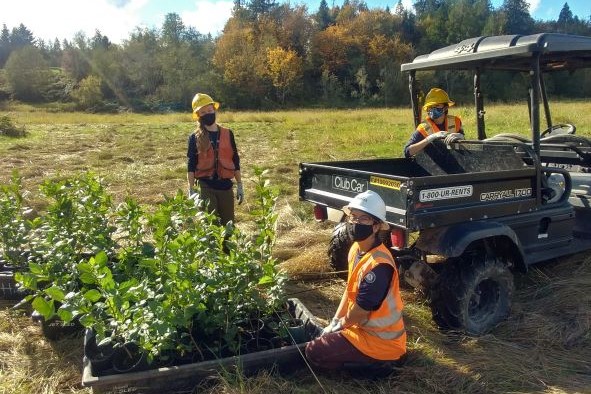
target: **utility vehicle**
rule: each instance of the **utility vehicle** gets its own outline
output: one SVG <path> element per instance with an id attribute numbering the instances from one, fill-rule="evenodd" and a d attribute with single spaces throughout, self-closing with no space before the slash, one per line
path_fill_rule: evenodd
<path id="1" fill-rule="evenodd" d="M 351 242 L 341 209 L 357 194 L 369 189 L 378 193 L 386 202 L 389 233 L 384 237 L 400 267 L 401 276 L 410 284 L 423 289 L 430 299 L 433 318 L 442 328 L 461 331 L 474 335 L 486 333 L 509 315 L 513 290 L 513 271 L 526 271 L 531 264 L 591 249 L 591 141 L 577 133 L 575 124 L 553 124 L 543 75 L 557 71 L 570 71 L 591 66 L 591 37 L 556 34 L 537 34 L 527 36 L 513 35 L 472 38 L 418 57 L 400 68 L 409 75 L 409 86 L 415 127 L 421 120 L 421 107 L 417 73 L 438 70 L 460 70 L 473 73 L 473 87 L 478 139 L 438 145 L 446 154 L 436 161 L 423 152 L 412 158 L 400 158 L 300 164 L 300 198 L 315 204 L 314 211 L 317 220 L 330 220 L 337 223 L 329 247 L 330 262 L 336 270 L 346 270 L 347 254 Z M 481 85 L 482 74 L 497 71 L 521 72 L 528 82 L 526 110 L 530 121 L 530 131 L 511 129 L 487 139 L 485 128 L 484 96 Z M 540 112 L 543 108 L 545 126 L 541 125 Z"/>

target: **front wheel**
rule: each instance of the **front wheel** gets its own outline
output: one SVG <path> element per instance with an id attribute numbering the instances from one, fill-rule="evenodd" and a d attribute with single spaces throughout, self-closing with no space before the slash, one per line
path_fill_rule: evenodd
<path id="1" fill-rule="evenodd" d="M 471 335 L 482 335 L 489 331 L 510 314 L 511 300 L 514 288 L 513 277 L 506 264 L 500 257 L 484 255 L 484 251 L 480 250 L 466 253 L 457 260 L 449 261 L 441 274 L 438 287 L 432 296 L 432 306 L 433 318 L 441 328 L 463 331 Z"/>

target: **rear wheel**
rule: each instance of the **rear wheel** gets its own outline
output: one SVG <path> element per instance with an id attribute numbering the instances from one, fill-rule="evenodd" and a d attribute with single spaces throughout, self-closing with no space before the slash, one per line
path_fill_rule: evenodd
<path id="1" fill-rule="evenodd" d="M 345 222 L 341 222 L 334 227 L 328 249 L 328 254 L 330 266 L 336 271 L 348 271 L 348 254 L 353 242 Z M 378 233 L 379 238 L 389 250 L 392 244 L 389 231 L 384 230 Z"/>
<path id="2" fill-rule="evenodd" d="M 334 227 L 328 250 L 329 263 L 335 271 L 347 271 L 348 267 L 348 254 L 353 242 L 350 235 L 345 222 L 341 222 Z"/>
<path id="3" fill-rule="evenodd" d="M 432 296 L 432 311 L 435 322 L 442 328 L 463 331 L 471 335 L 482 335 L 489 331 L 509 315 L 514 286 L 513 277 L 505 262 L 498 256 L 486 256 L 484 250 L 479 250 L 466 253 L 456 260 L 449 261 L 441 274 L 437 290 Z"/>

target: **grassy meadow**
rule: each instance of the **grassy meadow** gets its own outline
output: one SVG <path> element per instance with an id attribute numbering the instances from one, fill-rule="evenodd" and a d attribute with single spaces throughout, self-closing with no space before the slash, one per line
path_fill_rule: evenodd
<path id="1" fill-rule="evenodd" d="M 226 393 L 343 393 L 591 393 L 591 254 L 584 253 L 539 265 L 526 275 L 516 274 L 516 292 L 511 316 L 491 333 L 478 338 L 445 335 L 435 327 L 427 304 L 420 294 L 408 288 L 403 289 L 406 325 L 408 330 L 409 362 L 391 379 L 374 382 L 360 382 L 345 376 L 323 376 L 304 369 L 286 377 L 264 372 L 255 377 L 226 376 L 212 386 L 199 388 L 199 392 Z M 217 120 L 233 129 L 241 156 L 246 200 L 237 209 L 238 225 L 248 229 L 253 197 L 254 166 L 267 168 L 272 186 L 278 187 L 278 240 L 274 253 L 291 277 L 288 294 L 300 298 L 317 317 L 331 318 L 346 283 L 331 273 L 326 252 L 332 225 L 313 221 L 311 204 L 298 200 L 298 163 L 307 161 L 397 157 L 402 156 L 402 148 L 413 128 L 410 108 L 347 110 L 310 110 L 275 112 L 225 112 L 222 107 Z M 42 182 L 55 176 L 90 170 L 101 176 L 117 204 L 130 195 L 148 208 L 178 190 L 186 190 L 186 143 L 194 125 L 189 114 L 172 113 L 163 115 L 62 113 L 21 105 L 7 105 L 0 108 L 0 117 L 7 114 L 16 125 L 25 127 L 27 135 L 21 138 L 0 137 L 0 183 L 7 183 L 15 169 L 22 176 L 28 204 L 38 211 L 44 209 L 37 187 Z M 0 393 L 89 393 L 80 386 L 82 349 L 81 339 L 68 339 L 49 343 L 24 313 L 11 310 L 7 300 L 0 303 Z M 488 136 L 504 132 L 529 135 L 526 105 L 497 104 L 485 109 Z M 574 123 L 579 135 L 591 136 L 591 104 L 580 101 L 559 103 L 552 106 L 554 123 Z M 474 109 L 459 106 L 450 112 L 462 116 L 467 138 L 476 138 Z"/>

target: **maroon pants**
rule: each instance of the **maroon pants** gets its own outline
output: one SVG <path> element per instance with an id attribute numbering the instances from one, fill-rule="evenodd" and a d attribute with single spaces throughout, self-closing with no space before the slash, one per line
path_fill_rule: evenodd
<path id="1" fill-rule="evenodd" d="M 340 332 L 327 334 L 315 339 L 308 343 L 305 349 L 306 357 L 312 366 L 319 369 L 332 370 L 342 369 L 346 364 L 357 363 L 361 364 L 368 363 L 374 363 L 379 360 L 374 359 L 362 353 L 349 342 Z"/>

